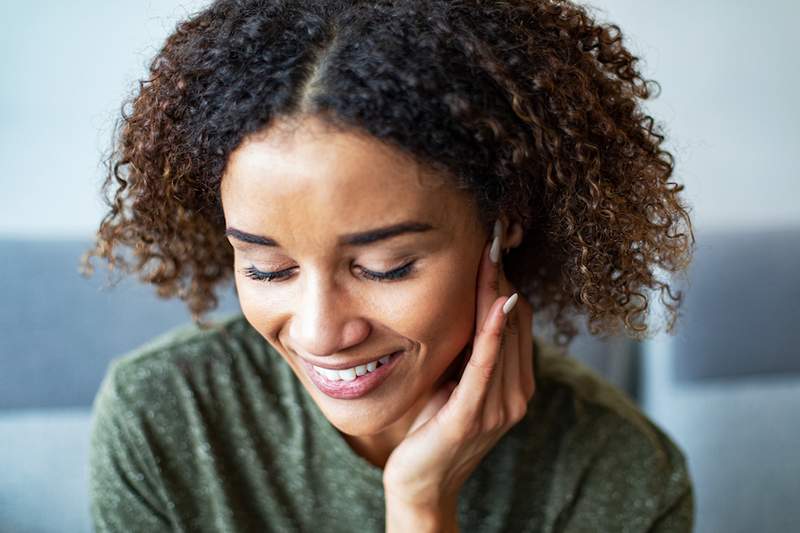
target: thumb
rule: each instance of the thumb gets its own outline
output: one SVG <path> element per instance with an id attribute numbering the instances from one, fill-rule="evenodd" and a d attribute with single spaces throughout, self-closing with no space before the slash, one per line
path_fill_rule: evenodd
<path id="1" fill-rule="evenodd" d="M 418 428 L 422 426 L 429 420 L 438 413 L 441 408 L 446 404 L 457 383 L 452 380 L 437 390 L 419 414 L 412 424 L 407 434 L 411 434 Z"/>

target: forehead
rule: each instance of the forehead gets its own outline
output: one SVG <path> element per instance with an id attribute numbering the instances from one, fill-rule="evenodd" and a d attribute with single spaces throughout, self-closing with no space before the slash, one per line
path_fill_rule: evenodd
<path id="1" fill-rule="evenodd" d="M 464 218 L 474 215 L 471 198 L 442 176 L 434 174 L 405 154 L 365 135 L 333 130 L 312 117 L 291 128 L 278 126 L 244 141 L 230 156 L 222 182 L 222 196 L 227 224 L 245 229 L 271 231 L 280 226 L 302 227 L 318 232 L 348 233 L 396 222 L 414 219 L 440 226 L 464 225 Z"/>

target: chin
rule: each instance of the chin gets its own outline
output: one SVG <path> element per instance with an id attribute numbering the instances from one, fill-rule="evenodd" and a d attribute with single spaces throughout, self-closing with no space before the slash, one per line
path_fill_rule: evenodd
<path id="1" fill-rule="evenodd" d="M 400 419 L 410 406 L 400 405 L 396 401 L 389 398 L 378 397 L 374 399 L 354 400 L 340 400 L 331 398 L 316 390 L 312 392 L 307 386 L 307 391 L 331 424 L 344 434 L 355 436 L 366 436 L 379 434 Z M 315 387 L 312 383 L 309 387 Z"/>
<path id="2" fill-rule="evenodd" d="M 376 435 L 385 431 L 391 422 L 382 423 L 381 421 L 371 420 L 361 417 L 351 417 L 333 418 L 326 414 L 326 417 L 337 430 L 346 435 L 357 437 L 364 437 Z"/>

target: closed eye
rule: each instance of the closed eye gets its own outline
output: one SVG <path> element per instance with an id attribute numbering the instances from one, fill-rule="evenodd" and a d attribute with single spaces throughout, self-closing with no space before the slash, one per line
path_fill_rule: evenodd
<path id="1" fill-rule="evenodd" d="M 382 282 L 399 280 L 408 276 L 414 272 L 415 259 L 404 265 L 395 269 L 384 272 L 378 272 L 369 270 L 362 267 L 358 267 L 363 277 L 369 280 Z M 297 267 L 294 267 L 280 271 L 272 272 L 267 272 L 259 270 L 252 265 L 242 270 L 242 273 L 247 277 L 259 281 L 274 282 L 288 278 Z"/>
<path id="2" fill-rule="evenodd" d="M 266 281 L 271 282 L 278 279 L 282 279 L 288 277 L 293 269 L 287 269 L 275 272 L 265 272 L 257 269 L 253 266 L 250 266 L 242 270 L 243 274 L 247 277 L 259 281 Z"/>
<path id="3" fill-rule="evenodd" d="M 368 279 L 376 281 L 390 281 L 404 278 L 411 274 L 414 270 L 415 261 L 412 260 L 404 265 L 395 269 L 385 272 L 375 272 L 360 267 L 363 276 Z"/>

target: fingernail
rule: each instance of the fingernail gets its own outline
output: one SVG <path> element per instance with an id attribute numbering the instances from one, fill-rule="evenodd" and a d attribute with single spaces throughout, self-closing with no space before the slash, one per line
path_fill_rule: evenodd
<path id="1" fill-rule="evenodd" d="M 507 315 L 514 307 L 518 299 L 518 293 L 514 293 L 503 305 L 502 311 Z"/>
<path id="2" fill-rule="evenodd" d="M 500 240 L 498 236 L 495 236 L 492 243 L 490 250 L 490 260 L 495 264 L 499 263 L 500 247 Z"/>
<path id="3" fill-rule="evenodd" d="M 497 238 L 501 238 L 503 228 L 502 223 L 498 218 L 495 222 L 493 230 L 493 236 Z"/>

